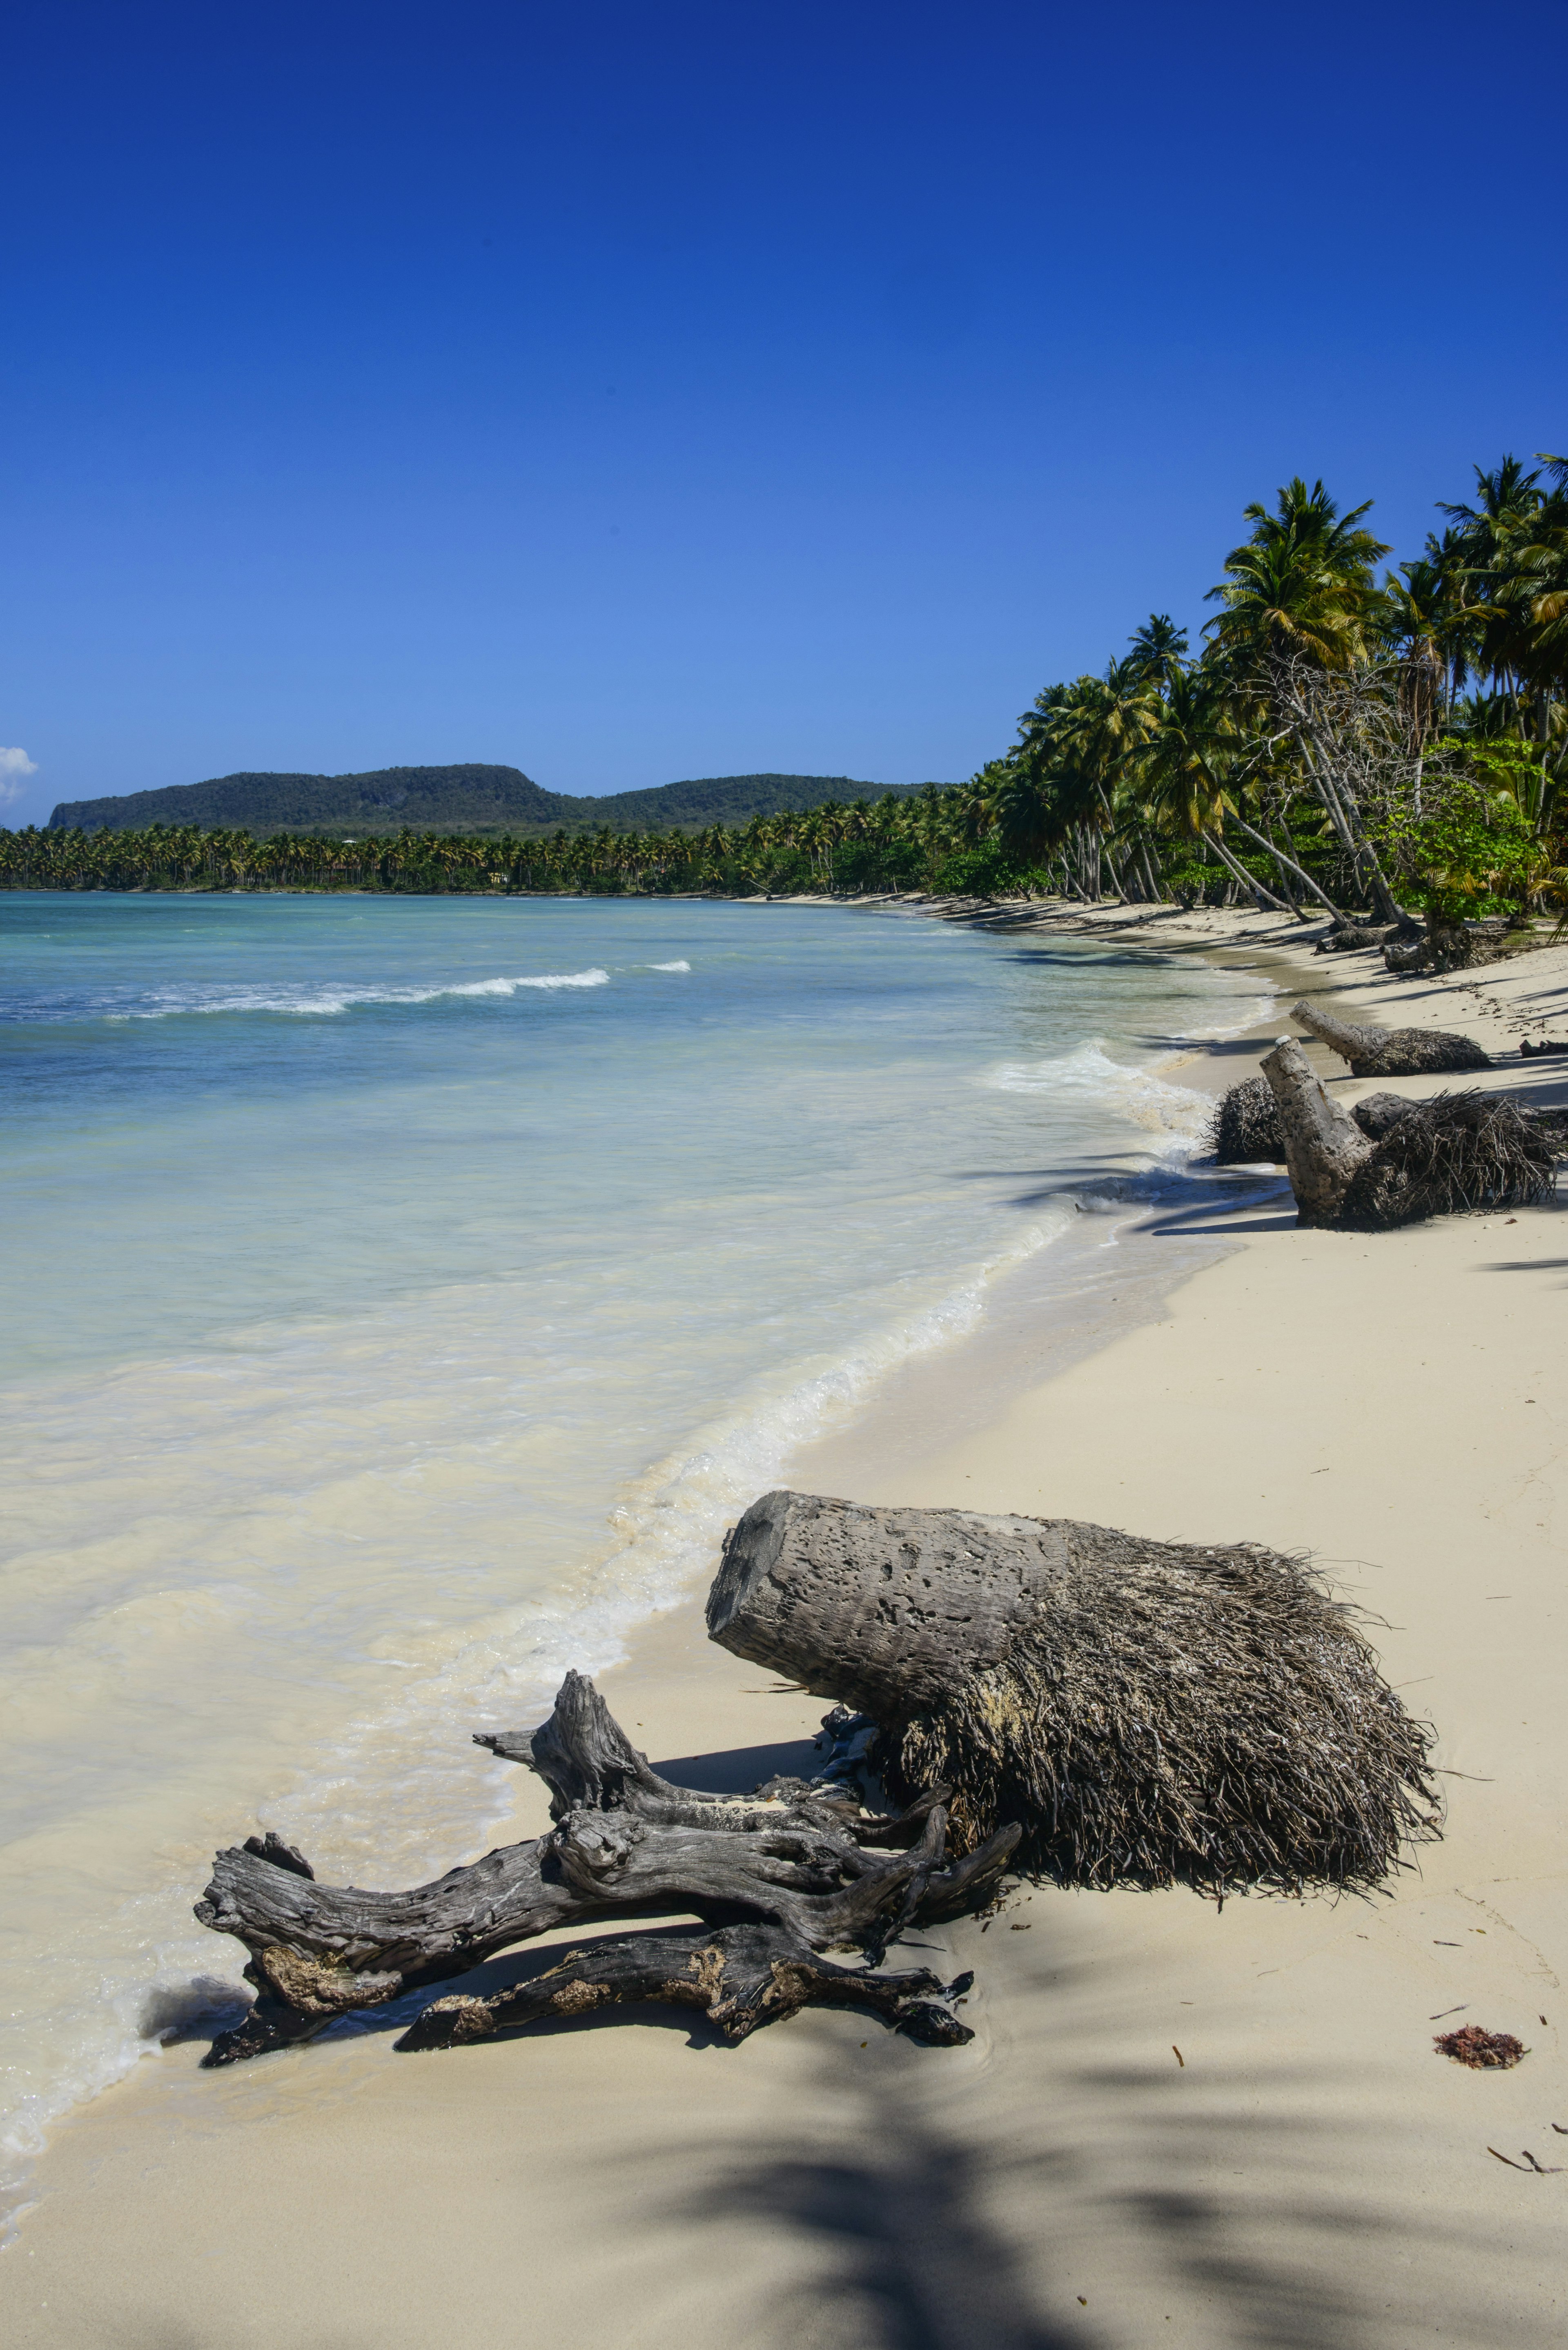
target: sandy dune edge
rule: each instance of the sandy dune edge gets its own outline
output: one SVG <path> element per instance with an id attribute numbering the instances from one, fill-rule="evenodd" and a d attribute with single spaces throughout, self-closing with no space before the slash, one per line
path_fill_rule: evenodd
<path id="1" fill-rule="evenodd" d="M 1252 1537 L 1310 1548 L 1373 1611 L 1387 1672 L 1439 1727 L 1452 1803 L 1449 1835 L 1386 1900 L 1338 1904 L 1033 1892 L 992 1926 L 946 1929 L 944 1947 L 980 1971 L 970 2049 L 924 2053 L 845 2017 L 809 2015 L 732 2054 L 672 2015 L 573 2026 L 449 2055 L 400 2059 L 375 2035 L 213 2077 L 194 2074 L 197 2048 L 173 2048 L 67 2130 L 42 2166 L 43 2199 L 0 2264 L 0 2323 L 10 2344 L 403 2350 L 473 2334 L 507 2344 L 832 2345 L 1334 2345 L 1352 2350 L 1548 2340 L 1562 2312 L 1568 2080 L 1562 2055 L 1568 1898 L 1563 1850 L 1565 1609 L 1558 1555 L 1568 1501 L 1568 1243 L 1554 1209 L 1369 1238 L 1301 1232 L 1277 1201 L 1225 1221 L 1241 1246 L 1179 1291 L 1158 1318 L 1013 1402 L 1000 1420 L 880 1491 L 874 1442 L 802 1461 L 797 1480 L 864 1496 L 1074 1513 L 1182 1539 Z M 818 1710 L 701 1642 L 695 1609 L 656 1628 L 606 1692 L 660 1758 L 724 1749 L 734 1783 L 759 1776 L 763 1749 L 808 1731 Z M 1558 950 L 1448 983 L 1393 983 L 1366 957 L 1322 958 L 1301 973 L 1363 1017 L 1469 1027 L 1497 1051 L 1568 1020 L 1568 955 Z M 1521 2035 L 1533 2052 L 1511 2074 L 1472 2075 L 1431 2053 L 1447 2011 Z M 1300 937 L 1252 917 L 1174 920 L 1158 942 L 1289 962 Z M 1562 1097 L 1551 1062 L 1498 1070 L 1482 1082 Z M 1181 1074 L 1213 1084 L 1251 1070 L 1235 1045 Z M 1507 2168 L 1487 2148 L 1557 2163 L 1559 2178 Z M 519 1832 L 536 1825 L 532 1788 L 519 1781 Z"/>

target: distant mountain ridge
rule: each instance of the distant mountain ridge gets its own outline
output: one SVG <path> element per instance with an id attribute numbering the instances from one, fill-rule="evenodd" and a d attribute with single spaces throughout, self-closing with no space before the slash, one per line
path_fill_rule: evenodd
<path id="1" fill-rule="evenodd" d="M 246 829 L 260 837 L 275 832 L 371 834 L 400 831 L 526 832 L 562 827 L 571 831 L 608 824 L 615 829 L 731 825 L 759 816 L 807 809 L 826 800 L 879 796 L 891 788 L 902 796 L 917 786 L 889 786 L 843 777 L 763 775 L 696 779 L 595 798 L 548 792 L 513 766 L 471 764 L 429 767 L 399 767 L 340 775 L 245 772 L 192 785 L 57 805 L 48 828 L 138 830 L 157 824 L 213 829 Z"/>

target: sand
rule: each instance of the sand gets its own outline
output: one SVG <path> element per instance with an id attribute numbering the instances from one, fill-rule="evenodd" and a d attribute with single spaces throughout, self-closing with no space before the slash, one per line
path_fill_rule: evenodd
<path id="1" fill-rule="evenodd" d="M 1447 1835 L 1380 1899 L 1333 1902 L 1027 1890 L 985 1931 L 970 1920 L 922 1938 L 978 1973 L 968 2049 L 924 2052 L 846 2015 L 807 2014 L 732 2052 L 673 2011 L 566 2025 L 464 2051 L 404 2059 L 377 2033 L 204 2076 L 198 2044 L 168 2048 L 64 2131 L 39 2166 L 40 2200 L 0 2264 L 0 2324 L 7 2344 L 401 2350 L 458 2339 L 700 2350 L 720 2344 L 1054 2350 L 1054 2345 L 1538 2344 L 1562 2324 L 1568 2193 L 1568 1879 L 1563 1846 L 1568 1620 L 1557 1547 L 1568 1521 L 1565 1230 L 1551 1208 L 1371 1237 L 1301 1232 L 1278 1194 L 1212 1220 L 1230 1249 L 1135 1327 L 941 1449 L 872 1423 L 799 1461 L 794 1482 L 862 1498 L 1070 1513 L 1183 1540 L 1250 1538 L 1311 1550 L 1367 1609 L 1388 1676 L 1438 1726 L 1451 1807 Z M 749 1784 L 821 1711 L 703 1642 L 696 1605 L 657 1625 L 605 1693 L 663 1768 L 701 1754 L 702 1783 Z M 1324 958 L 1299 972 L 1356 1017 L 1463 1026 L 1506 1051 L 1524 1024 L 1568 1033 L 1568 953 L 1555 950 L 1459 981 L 1392 983 L 1370 956 Z M 1435 2054 L 1432 2035 L 1469 2020 L 1519 2034 L 1532 2052 L 1513 2073 L 1472 2074 Z M 1277 924 L 1191 917 L 1189 944 L 1289 966 L 1300 942 Z M 1534 1100 L 1563 1097 L 1551 1061 L 1486 1076 Z M 1210 1086 L 1251 1071 L 1257 1052 L 1231 1047 L 1180 1072 Z M 543 1819 L 539 1791 L 519 1773 L 519 1833 Z M 1156 1222 L 1124 1245 L 1158 1249 Z"/>

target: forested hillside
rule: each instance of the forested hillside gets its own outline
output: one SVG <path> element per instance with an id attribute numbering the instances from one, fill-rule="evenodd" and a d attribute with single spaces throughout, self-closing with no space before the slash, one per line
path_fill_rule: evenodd
<path id="1" fill-rule="evenodd" d="M 432 767 L 402 767 L 340 775 L 245 772 L 194 785 L 59 804 L 50 818 L 50 829 L 140 831 L 152 825 L 214 830 L 243 830 L 260 839 L 283 831 L 304 836 L 379 835 L 404 830 L 476 837 L 527 834 L 536 829 L 639 828 L 742 823 L 754 816 L 804 811 L 827 801 L 879 792 L 885 787 L 849 779 L 768 774 L 691 780 L 594 798 L 547 792 L 514 766 L 472 764 Z"/>

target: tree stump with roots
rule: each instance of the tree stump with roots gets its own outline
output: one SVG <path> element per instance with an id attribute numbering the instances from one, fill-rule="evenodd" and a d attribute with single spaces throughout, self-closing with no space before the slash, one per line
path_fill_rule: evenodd
<path id="1" fill-rule="evenodd" d="M 1188 1883 L 1220 1896 L 1245 1886 L 1376 1885 L 1399 1862 L 1402 1843 L 1434 1832 L 1438 1808 L 1427 1764 L 1430 1736 L 1382 1680 L 1366 1638 L 1301 1562 L 1246 1543 L 1206 1547 L 1160 1543 L 1084 1523 L 951 1510 L 877 1508 L 782 1490 L 762 1497 L 732 1532 L 707 1605 L 710 1636 L 733 1652 L 861 1710 L 882 1726 L 882 1770 L 893 1786 L 940 1780 L 956 1838 L 981 1848 L 1002 1821 L 1021 1823 L 1020 1861 L 1062 1882 L 1092 1886 Z"/>

